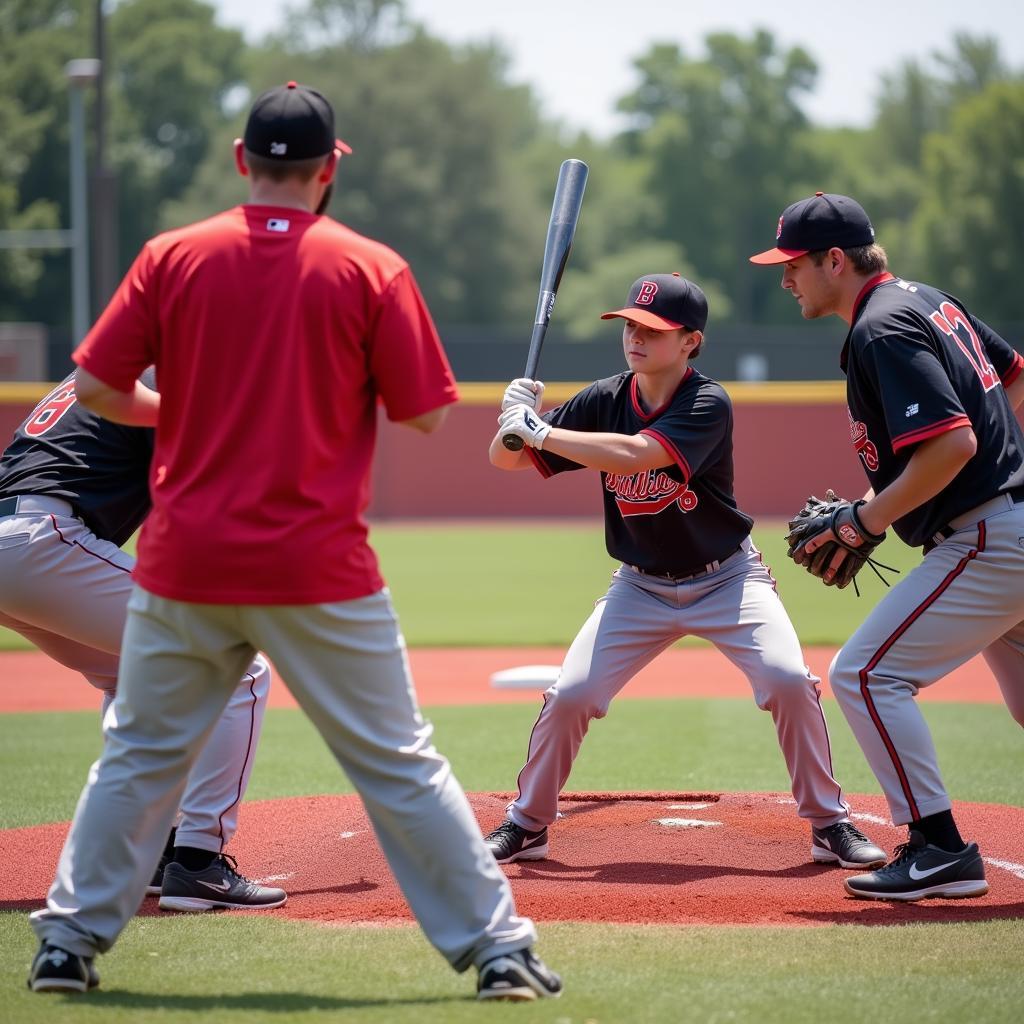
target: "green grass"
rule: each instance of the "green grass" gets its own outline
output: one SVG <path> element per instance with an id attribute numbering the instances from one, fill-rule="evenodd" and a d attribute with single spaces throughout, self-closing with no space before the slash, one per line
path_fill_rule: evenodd
<path id="1" fill-rule="evenodd" d="M 770 717 L 745 700 L 618 700 L 605 720 L 594 722 L 569 780 L 569 789 L 666 790 L 787 790 L 789 784 Z M 0 775 L 4 780 L 0 829 L 69 819 L 89 765 L 99 753 L 98 715 L 77 713 L 0 716 Z M 1024 803 L 1024 784 L 1020 779 L 1021 733 L 1002 706 L 925 703 L 921 706 L 931 726 L 949 787 L 959 799 L 1019 805 Z M 467 789 L 478 791 L 513 790 L 539 706 L 531 703 L 427 709 L 436 729 L 436 741 Z M 248 791 L 249 800 L 352 790 L 304 715 L 296 710 L 269 710 Z M 836 774 L 848 792 L 878 793 L 878 787 L 834 701 L 825 701 Z M 55 736 L 60 738 L 60 756 L 52 755 Z M 979 738 L 984 736 L 984 757 L 979 756 Z"/>
<path id="2" fill-rule="evenodd" d="M 372 535 L 409 643 L 414 646 L 495 646 L 568 645 L 599 596 L 604 593 L 616 563 L 606 554 L 601 524 L 544 522 L 525 526 L 465 524 L 375 525 Z M 885 590 L 867 569 L 858 578 L 866 595 L 858 600 L 851 586 L 842 592 L 825 586 L 787 559 L 783 524 L 768 522 L 755 529 L 755 540 L 779 583 L 779 589 L 803 643 L 839 645 L 854 631 Z M 917 563 L 920 555 L 892 538 L 881 551 L 883 560 L 905 570 Z M 21 638 L 0 628 L 0 650 L 30 647 Z"/>
<path id="3" fill-rule="evenodd" d="M 869 1020 L 1015 1021 L 1023 998 L 1024 929 L 1018 920 L 954 926 L 779 928 L 634 927 L 542 924 L 540 952 L 566 976 L 567 994 L 554 1004 L 480 1007 L 472 1001 L 472 977 L 452 974 L 414 928 L 328 927 L 267 916 L 187 916 L 132 921 L 112 955 L 99 961 L 104 986 L 84 999 L 32 996 L 21 987 L 34 942 L 23 913 L 0 913 L 0 987 L 5 999 L 3 1019 L 19 1022 L 227 1022 L 468 1022 L 473 1021 L 564 1024 L 717 1020 L 816 1024 L 839 1003 Z M 786 777 L 769 717 L 744 700 L 621 701 L 591 730 L 568 786 L 581 789 L 787 789 Z M 99 749 L 98 722 L 92 713 L 0 715 L 0 775 L 3 779 L 2 828 L 69 817 L 89 763 Z M 948 779 L 957 798 L 1021 804 L 1020 731 L 1001 707 L 925 704 Z M 512 789 L 537 707 L 526 705 L 428 708 L 440 745 L 468 790 Z M 254 799 L 349 790 L 336 766 L 299 711 L 269 711 L 248 797 Z M 841 716 L 829 701 L 836 770 L 848 791 L 878 792 Z"/>
<path id="4" fill-rule="evenodd" d="M 0 948 L 22 951 L 0 961 L 0 990 L 4 992 L 5 1018 L 23 1024 L 78 1022 L 266 1022 L 349 1021 L 403 1024 L 419 1022 L 514 1024 L 612 1024 L 616 1022 L 731 1022 L 815 1024 L 834 1014 L 872 1021 L 1016 1022 L 1024 994 L 1024 932 L 1017 922 L 997 922 L 984 926 L 910 926 L 899 928 L 688 928 L 545 924 L 540 953 L 563 971 L 567 990 L 561 1000 L 527 1005 L 481 1005 L 472 1001 L 472 976 L 450 973 L 414 928 L 318 927 L 264 917 L 248 928 L 241 918 L 138 919 L 129 926 L 114 955 L 100 962 L 102 988 L 84 998 L 32 996 L 22 986 L 30 948 L 23 919 L 0 916 Z M 258 933 L 259 941 L 241 944 L 239 931 Z"/>
<path id="5" fill-rule="evenodd" d="M 472 1000 L 473 978 L 450 972 L 415 927 L 322 926 L 273 916 L 182 916 L 133 920 L 111 956 L 100 960 L 103 988 L 83 999 L 33 996 L 23 986 L 34 943 L 24 913 L 0 912 L 0 989 L 5 999 L 2 1019 L 25 1024 L 176 1022 L 398 1022 L 557 1024 L 710 1021 L 813 1024 L 838 1013 L 875 1020 L 1016 1022 L 1024 999 L 1024 928 L 1019 920 L 956 925 L 791 928 L 679 927 L 543 924 L 539 950 L 566 978 L 562 1000 L 527 1006 L 481 1006 Z M 605 585 L 611 568 L 598 527 L 544 525 L 519 528 L 381 526 L 373 532 L 411 644 L 566 644 Z M 621 700 L 592 728 L 569 781 L 569 789 L 786 790 L 789 785 L 770 719 L 747 700 Z M 97 714 L 81 713 L 0 715 L 0 829 L 68 819 L 100 740 Z M 955 799 L 1024 805 L 1020 731 L 1001 706 L 923 703 Z M 469 790 L 513 789 L 538 705 L 428 708 L 438 743 Z M 269 711 L 247 798 L 251 800 L 351 790 L 305 718 L 295 710 Z M 787 562 L 777 524 L 756 534 L 804 642 L 841 643 L 875 602 L 882 584 L 867 582 L 865 599 L 826 589 Z M 826 701 L 836 772 L 848 792 L 879 791 L 834 702 Z M 894 543 L 885 550 L 894 564 L 913 565 L 918 555 Z M 517 601 L 529 587 L 544 601 Z"/>

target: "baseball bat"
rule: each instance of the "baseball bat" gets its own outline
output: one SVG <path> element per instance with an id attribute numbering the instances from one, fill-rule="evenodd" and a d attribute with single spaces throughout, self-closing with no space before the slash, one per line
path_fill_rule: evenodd
<path id="1" fill-rule="evenodd" d="M 529 379 L 535 379 L 545 336 L 564 269 L 568 260 L 579 216 L 589 170 L 587 164 L 577 159 L 567 159 L 561 165 L 555 189 L 553 203 L 546 236 L 537 307 L 526 364 L 523 376 Z M 515 434 L 504 434 L 501 440 L 506 449 L 517 451 L 523 448 L 524 441 Z"/>

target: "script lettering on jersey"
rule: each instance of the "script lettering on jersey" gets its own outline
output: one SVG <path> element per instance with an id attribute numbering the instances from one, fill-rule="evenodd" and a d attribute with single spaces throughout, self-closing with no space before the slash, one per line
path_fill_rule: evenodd
<path id="1" fill-rule="evenodd" d="M 868 439 L 867 428 L 863 422 L 856 421 L 848 409 L 848 416 L 850 420 L 850 429 L 851 441 L 856 451 L 862 460 L 866 468 L 871 471 L 877 471 L 879 464 L 878 450 L 874 443 Z"/>
<path id="2" fill-rule="evenodd" d="M 697 495 L 687 487 L 687 483 L 674 480 L 662 470 L 653 469 L 628 476 L 611 473 L 605 475 L 605 488 L 615 494 L 617 507 L 623 517 L 638 515 L 656 515 L 677 502 L 682 512 L 689 512 L 696 508 L 698 503 Z"/>
<path id="3" fill-rule="evenodd" d="M 43 399 L 35 409 L 32 416 L 26 423 L 24 429 L 29 436 L 36 437 L 43 435 L 57 423 L 60 419 L 76 403 L 76 395 L 73 380 L 71 383 L 61 384 Z"/>

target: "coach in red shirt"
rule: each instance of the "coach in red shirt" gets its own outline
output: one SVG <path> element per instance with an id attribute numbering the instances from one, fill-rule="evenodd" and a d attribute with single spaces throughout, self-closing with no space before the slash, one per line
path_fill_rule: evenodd
<path id="1" fill-rule="evenodd" d="M 45 910 L 32 915 L 41 944 L 29 981 L 34 990 L 89 988 L 98 982 L 91 958 L 111 946 L 138 904 L 161 852 L 190 764 L 255 651 L 265 650 L 359 792 L 396 879 L 428 937 L 458 971 L 476 964 L 480 997 L 557 995 L 561 982 L 531 953 L 534 925 L 516 914 L 508 882 L 484 846 L 472 812 L 417 705 L 402 637 L 368 537 L 365 519 L 379 402 L 390 419 L 427 433 L 437 429 L 458 393 L 434 326 L 407 263 L 393 251 L 324 216 L 339 156 L 352 151 L 334 135 L 334 111 L 319 92 L 292 82 L 259 96 L 234 150 L 238 171 L 250 179 L 250 202 L 147 242 L 100 319 L 75 353 L 78 400 L 109 420 L 157 427 L 150 485 L 154 507 L 141 535 L 117 692 L 101 758 L 84 790 Z M 156 365 L 159 396 L 135 383 L 148 365 Z"/>

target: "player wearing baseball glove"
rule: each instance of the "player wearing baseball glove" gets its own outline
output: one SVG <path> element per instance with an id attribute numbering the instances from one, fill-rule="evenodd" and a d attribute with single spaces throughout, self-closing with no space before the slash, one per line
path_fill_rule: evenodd
<path id="1" fill-rule="evenodd" d="M 853 581 L 858 597 L 860 592 L 854 579 L 865 564 L 870 564 L 876 575 L 888 586 L 888 582 L 879 570 L 899 571 L 871 558 L 872 553 L 886 538 L 886 533 L 874 534 L 865 528 L 858 514 L 858 508 L 865 503 L 862 499 L 854 502 L 839 497 L 829 488 L 824 501 L 812 495 L 794 518 L 789 521 L 789 531 L 786 538 L 789 545 L 788 556 L 826 584 L 843 589 Z"/>

